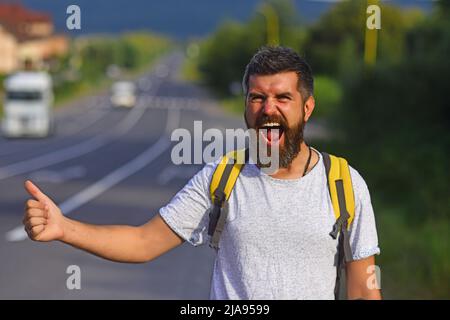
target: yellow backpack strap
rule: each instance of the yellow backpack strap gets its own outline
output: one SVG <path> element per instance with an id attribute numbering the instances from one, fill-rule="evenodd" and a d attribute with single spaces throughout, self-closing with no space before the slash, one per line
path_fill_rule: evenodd
<path id="1" fill-rule="evenodd" d="M 246 148 L 241 150 L 235 150 L 230 152 L 223 156 L 221 160 L 218 164 L 213 174 L 212 179 L 210 185 L 210 195 L 211 201 L 214 205 L 215 197 L 215 192 L 218 190 L 224 192 L 226 201 L 228 199 L 240 173 L 246 161 Z"/>
<path id="2" fill-rule="evenodd" d="M 220 236 L 225 224 L 227 211 L 223 210 L 224 204 L 229 198 L 240 173 L 244 166 L 248 158 L 248 149 L 233 150 L 225 155 L 218 164 L 213 174 L 210 185 L 210 196 L 212 204 L 212 207 L 209 214 L 210 219 L 209 224 L 208 233 L 211 237 L 210 246 L 217 249 L 220 238 Z"/>
<path id="3" fill-rule="evenodd" d="M 326 153 L 322 153 L 325 166 L 327 172 L 328 186 L 335 216 L 337 221 L 341 215 L 341 206 L 339 203 L 339 197 L 338 188 L 339 184 L 342 183 L 344 196 L 341 197 L 343 211 L 346 211 L 348 215 L 347 222 L 347 229 L 349 230 L 354 218 L 355 210 L 355 205 L 353 189 L 348 163 L 344 158 L 340 158 Z M 339 182 L 340 179 L 343 182 Z"/>
<path id="4" fill-rule="evenodd" d="M 346 262 L 353 261 L 350 243 L 349 230 L 354 218 L 355 210 L 355 204 L 352 184 L 349 167 L 346 160 L 323 152 L 322 154 L 328 182 L 328 187 L 336 221 L 330 234 L 335 240 L 339 233 L 338 246 L 337 274 L 335 288 L 335 298 L 338 299 L 341 297 L 341 274 Z"/>

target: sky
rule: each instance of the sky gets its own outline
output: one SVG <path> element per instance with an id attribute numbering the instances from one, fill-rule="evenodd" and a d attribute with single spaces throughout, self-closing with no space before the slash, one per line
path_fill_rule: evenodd
<path id="1" fill-rule="evenodd" d="M 36 10 L 49 12 L 53 18 L 58 32 L 67 32 L 66 21 L 68 15 L 66 11 L 67 7 L 72 4 L 79 5 L 81 12 L 81 31 L 69 31 L 74 36 L 85 34 L 108 33 L 116 33 L 137 30 L 150 30 L 169 35 L 175 38 L 182 39 L 204 36 L 213 31 L 223 20 L 230 20 L 245 21 L 252 15 L 254 10 L 262 1 L 257 0 L 115 0 L 19 0 L 23 4 Z M 338 0 L 293 0 L 296 9 L 305 21 L 311 22 L 316 19 Z M 425 9 L 431 8 L 431 0 L 384 0 L 386 2 L 404 6 L 418 6 Z"/>

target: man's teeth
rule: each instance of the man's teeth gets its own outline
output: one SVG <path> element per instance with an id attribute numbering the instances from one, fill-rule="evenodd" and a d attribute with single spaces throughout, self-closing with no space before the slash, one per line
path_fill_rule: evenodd
<path id="1" fill-rule="evenodd" d="M 271 123 L 267 123 L 262 126 L 264 127 L 279 127 L 280 125 L 279 123 L 273 122 L 269 122 Z"/>

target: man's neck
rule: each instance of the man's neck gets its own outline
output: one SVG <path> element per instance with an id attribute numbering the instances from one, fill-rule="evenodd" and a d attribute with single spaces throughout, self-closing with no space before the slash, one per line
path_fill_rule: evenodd
<path id="1" fill-rule="evenodd" d="M 305 171 L 305 167 L 308 161 L 309 153 L 309 149 L 305 142 L 302 142 L 300 151 L 298 155 L 294 158 L 290 165 L 286 168 L 282 168 L 278 169 L 275 173 L 270 175 L 272 177 L 278 179 L 297 179 L 302 177 Z M 316 151 L 311 148 L 311 159 L 305 174 L 307 174 L 315 165 L 319 161 L 319 156 Z"/>

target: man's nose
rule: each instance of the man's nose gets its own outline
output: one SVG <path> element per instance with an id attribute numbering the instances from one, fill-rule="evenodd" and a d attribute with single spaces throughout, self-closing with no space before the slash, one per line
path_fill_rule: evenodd
<path id="1" fill-rule="evenodd" d="M 263 113 L 267 115 L 272 115 L 277 112 L 277 106 L 275 101 L 269 98 L 264 102 L 263 109 Z"/>

